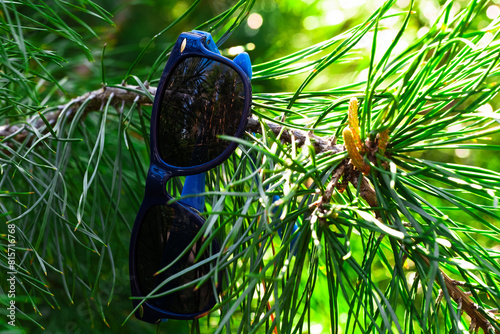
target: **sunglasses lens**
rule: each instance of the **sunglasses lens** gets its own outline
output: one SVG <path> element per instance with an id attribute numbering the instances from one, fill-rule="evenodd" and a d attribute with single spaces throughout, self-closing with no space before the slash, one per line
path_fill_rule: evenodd
<path id="1" fill-rule="evenodd" d="M 157 133 L 158 148 L 161 158 L 170 165 L 181 167 L 189 167 L 204 164 L 217 158 L 228 146 L 230 142 L 218 138 L 217 135 L 225 135 L 234 136 L 242 120 L 245 102 L 245 91 L 241 76 L 232 68 L 222 63 L 202 57 L 190 57 L 185 59 L 172 70 L 161 93 L 160 112 Z"/>
<path id="2" fill-rule="evenodd" d="M 149 209 L 145 215 L 138 233 L 136 258 L 138 283 L 143 296 L 150 293 L 168 278 L 195 264 L 195 260 L 198 255 L 198 251 L 202 245 L 202 240 L 197 241 L 186 254 L 174 263 L 178 256 L 185 250 L 195 237 L 200 227 L 193 218 L 194 214 L 180 206 L 166 206 L 158 205 Z M 176 292 L 170 293 L 162 297 L 147 299 L 150 304 L 163 310 L 172 313 L 184 315 L 195 315 L 201 312 L 207 311 L 214 306 L 214 295 L 210 280 L 208 280 L 196 290 L 196 285 L 190 286 Z M 154 294 L 162 293 L 189 283 L 208 274 L 210 267 L 209 263 L 189 271 L 159 288 Z M 209 256 L 208 249 L 197 261 L 201 261 Z M 172 265 L 168 269 L 159 274 L 154 274 L 168 265 Z"/>

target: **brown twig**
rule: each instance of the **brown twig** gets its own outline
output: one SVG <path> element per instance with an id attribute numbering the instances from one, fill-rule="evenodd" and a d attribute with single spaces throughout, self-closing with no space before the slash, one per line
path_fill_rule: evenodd
<path id="1" fill-rule="evenodd" d="M 481 313 L 477 304 L 473 302 L 470 296 L 459 288 L 459 282 L 451 278 L 439 268 L 438 269 L 443 278 L 445 286 L 443 287 L 437 278 L 436 281 L 441 287 L 441 289 L 446 288 L 451 298 L 459 305 L 461 305 L 461 309 L 471 318 L 471 329 L 480 328 L 484 330 L 484 333 L 492 333 L 500 334 L 500 332 L 494 328 L 486 317 Z M 373 209 L 378 206 L 376 199 L 375 191 L 367 179 L 368 178 L 362 176 L 360 195 Z M 419 254 L 430 269 L 430 261 L 426 256 Z M 380 219 L 380 215 L 374 210 L 378 219 Z M 357 182 L 353 184 L 354 186 Z"/>
<path id="2" fill-rule="evenodd" d="M 77 110 L 85 103 L 87 103 L 85 107 L 84 115 L 92 111 L 99 111 L 107 101 L 111 98 L 118 103 L 133 103 L 134 101 L 139 104 L 147 105 L 153 103 L 141 87 L 127 85 L 122 87 L 105 87 L 85 94 L 73 99 L 69 103 L 58 106 L 57 110 L 47 114 L 44 117 L 50 126 L 55 125 L 58 119 L 63 115 L 69 119 L 73 118 Z M 20 142 L 24 142 L 28 137 L 30 133 L 27 125 L 13 125 L 5 124 L 0 126 L 0 139 L 12 136 L 15 141 Z M 46 125 L 43 119 L 39 115 L 35 115 L 30 119 L 28 119 L 26 123 L 41 131 Z M 156 92 L 156 87 L 147 87 L 148 91 L 153 97 Z"/>
<path id="3" fill-rule="evenodd" d="M 313 210 L 313 214 L 317 212 L 316 216 L 317 216 L 319 221 L 323 224 L 327 223 L 324 217 L 327 212 L 326 204 L 330 203 L 331 198 L 338 183 L 338 182 L 344 173 L 345 165 L 344 163 L 341 163 L 335 170 L 330 181 L 319 199 L 310 205 L 309 208 Z"/>
<path id="4" fill-rule="evenodd" d="M 500 332 L 493 327 L 485 315 L 480 312 L 479 307 L 476 303 L 474 303 L 469 294 L 460 289 L 459 287 L 462 283 L 451 278 L 445 273 L 439 269 L 443 279 L 446 288 L 449 292 L 450 297 L 459 305 L 461 305 L 461 309 L 471 318 L 471 327 L 470 331 L 473 332 L 478 328 L 483 329 L 484 333 L 500 333 Z M 428 267 L 431 265 L 429 259 L 425 256 L 419 253 L 420 257 L 424 260 Z M 441 285 L 439 280 L 436 281 Z"/>
<path id="5" fill-rule="evenodd" d="M 287 129 L 280 125 L 272 122 L 265 122 L 266 126 L 273 132 L 275 136 L 279 137 L 283 142 L 290 143 L 294 141 L 299 147 L 305 144 L 309 140 L 315 149 L 315 152 L 318 153 L 330 151 L 336 153 L 341 152 L 345 150 L 344 146 L 335 144 L 335 137 L 330 137 L 326 138 L 317 136 L 309 132 L 295 129 Z M 261 133 L 262 129 L 260 120 L 254 116 L 253 116 L 248 119 L 246 130 L 249 132 Z"/>

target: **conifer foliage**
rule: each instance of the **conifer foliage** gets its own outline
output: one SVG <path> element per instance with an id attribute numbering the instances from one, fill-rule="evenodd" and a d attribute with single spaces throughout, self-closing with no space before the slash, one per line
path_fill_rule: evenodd
<path id="1" fill-rule="evenodd" d="M 395 10 L 395 0 L 386 0 L 359 25 L 345 27 L 342 33 L 288 54 L 253 64 L 253 107 L 244 138 L 223 137 L 239 143 L 239 149 L 223 164 L 207 173 L 205 227 L 198 238 L 217 237 L 221 247 L 208 280 L 223 287 L 218 303 L 209 316 L 189 322 L 168 321 L 162 328 L 187 328 L 194 333 L 313 333 L 320 323 L 325 332 L 340 333 L 500 333 L 500 272 L 499 165 L 500 114 L 497 94 L 500 89 L 500 19 L 485 19 L 490 1 L 448 1 L 441 4 L 437 18 L 401 49 L 419 1 L 410 1 L 405 11 Z M 154 332 L 156 328 L 133 319 L 128 273 L 128 247 L 131 229 L 143 195 L 149 157 L 149 121 L 158 78 L 175 38 L 168 35 L 179 26 L 210 31 L 221 49 L 231 41 L 231 34 L 242 28 L 257 1 L 235 1 L 206 22 L 191 25 L 184 19 L 200 10 L 196 0 L 149 41 L 122 70 L 107 56 L 106 46 L 96 48 L 95 38 L 114 25 L 114 17 L 94 1 L 0 1 L 0 223 L 0 265 L 2 273 L 0 329 L 16 332 L 89 332 L 93 330 L 124 332 Z M 324 78 L 357 63 L 365 64 L 348 84 Z M 266 92 L 266 82 L 293 80 L 300 83 L 292 91 Z M 168 181 L 168 192 L 180 199 L 183 178 Z M 389 45 L 379 41 L 386 29 L 396 31 Z M 146 64 L 143 58 L 153 51 L 157 59 Z M 159 50 L 153 47 L 161 38 L 169 41 Z M 80 65 L 93 61 L 90 72 Z"/>

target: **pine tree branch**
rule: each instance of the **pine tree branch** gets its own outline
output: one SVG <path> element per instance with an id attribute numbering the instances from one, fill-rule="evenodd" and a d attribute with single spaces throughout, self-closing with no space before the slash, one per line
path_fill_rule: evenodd
<path id="1" fill-rule="evenodd" d="M 114 105 L 130 104 L 134 102 L 140 105 L 152 105 L 152 97 L 156 92 L 156 87 L 146 87 L 147 93 L 139 86 L 126 85 L 122 87 L 105 87 L 85 94 L 72 100 L 67 104 L 58 106 L 56 111 L 46 114 L 43 118 L 36 114 L 23 125 L 11 125 L 7 124 L 0 126 L 0 133 L 1 143 L 11 138 L 20 143 L 27 139 L 31 141 L 28 124 L 41 132 L 48 132 L 47 125 L 54 126 L 59 118 L 63 115 L 69 120 L 73 119 L 77 110 L 86 102 L 83 118 L 90 112 L 100 110 L 111 98 Z M 331 179 L 318 201 L 309 206 L 316 214 L 321 222 L 326 223 L 323 213 L 327 212 L 326 204 L 330 202 L 335 189 L 344 189 L 347 183 L 351 183 L 356 189 L 360 181 L 360 195 L 373 210 L 377 218 L 381 219 L 378 209 L 376 194 L 368 178 L 359 171 L 348 157 L 342 161 L 334 171 Z M 284 142 L 289 143 L 293 141 L 300 146 L 306 144 L 309 140 L 315 148 L 316 153 L 331 151 L 335 153 L 346 151 L 345 145 L 336 145 L 334 137 L 326 138 L 317 136 L 312 133 L 295 129 L 288 129 L 278 124 L 265 121 L 266 126 L 278 137 Z M 455 281 L 439 269 L 444 280 L 445 286 L 441 286 L 449 291 L 451 298 L 471 317 L 471 329 L 482 328 L 487 334 L 492 332 L 500 334 L 483 314 L 477 304 L 473 302 L 469 295 L 460 289 Z M 252 115 L 248 120 L 247 131 L 258 133 L 262 132 L 261 121 Z M 377 143 L 368 143 L 368 159 L 377 151 Z M 426 256 L 419 254 L 429 268 L 430 262 Z M 7 141 L 7 145 L 12 145 Z M 436 280 L 440 286 L 440 281 Z M 342 177 L 343 181 L 339 182 Z"/>
<path id="2" fill-rule="evenodd" d="M 324 152 L 331 151 L 335 153 L 345 151 L 344 146 L 335 144 L 336 140 L 335 137 L 330 137 L 326 138 L 317 136 L 309 132 L 293 129 L 289 130 L 278 124 L 270 122 L 265 122 L 267 127 L 273 132 L 275 136 L 280 138 L 283 142 L 288 143 L 295 142 L 298 147 L 302 146 L 309 140 L 315 149 L 316 154 Z M 261 133 L 261 127 L 259 119 L 252 115 L 248 120 L 247 126 L 246 130 L 250 132 Z"/>
<path id="3" fill-rule="evenodd" d="M 137 86 L 126 85 L 122 88 L 118 87 L 103 87 L 97 90 L 85 94 L 73 99 L 68 103 L 57 107 L 57 110 L 44 115 L 45 120 L 38 114 L 27 120 L 26 124 L 21 126 L 16 124 L 12 125 L 6 124 L 0 126 L 0 135 L 1 141 L 12 136 L 15 141 L 22 143 L 28 138 L 30 133 L 28 124 L 35 128 L 41 132 L 47 132 L 47 122 L 51 127 L 55 125 L 59 117 L 65 115 L 69 121 L 73 118 L 77 110 L 85 103 L 87 103 L 83 114 L 84 118 L 89 112 L 98 111 L 105 105 L 111 97 L 114 104 L 130 103 L 134 102 L 145 105 L 152 104 L 151 100 L 141 87 Z M 153 96 L 156 94 L 156 87 L 147 87 L 148 93 Z"/>
<path id="4" fill-rule="evenodd" d="M 115 86 L 106 86 L 73 99 L 69 103 L 58 106 L 56 111 L 49 113 L 44 116 L 47 122 L 52 126 L 56 124 L 58 118 L 64 115 L 70 120 L 73 118 L 77 110 L 86 102 L 83 118 L 90 112 L 99 111 L 107 102 L 111 97 L 113 105 L 128 104 L 135 102 L 140 105 L 151 105 L 152 101 L 150 97 L 154 97 L 156 93 L 156 87 L 146 86 L 147 92 L 139 86 L 125 85 L 121 87 Z M 293 139 L 298 146 L 302 146 L 308 139 L 315 149 L 316 153 L 331 151 L 337 153 L 345 150 L 344 145 L 336 145 L 334 137 L 326 138 L 317 136 L 309 132 L 294 129 L 288 130 L 281 125 L 270 122 L 266 122 L 267 127 L 284 142 L 291 143 Z M 24 142 L 29 137 L 30 132 L 26 126 L 12 125 L 5 124 L 0 127 L 0 138 L 8 138 L 12 136 L 15 141 L 20 142 Z M 247 128 L 248 132 L 261 133 L 261 128 L 259 118 L 252 116 L 248 118 Z M 35 115 L 26 122 L 30 124 L 43 133 L 46 129 L 46 124 L 39 115 Z"/>
<path id="5" fill-rule="evenodd" d="M 451 278 L 439 268 L 438 269 L 443 279 L 445 285 L 443 288 L 441 281 L 436 277 L 436 281 L 442 289 L 446 288 L 451 298 L 460 306 L 459 308 L 471 318 L 470 328 L 472 333 L 478 328 L 483 329 L 484 333 L 493 333 L 500 334 L 500 332 L 493 327 L 485 315 L 481 311 L 478 305 L 474 303 L 469 294 L 463 291 L 459 287 L 461 283 Z M 350 182 L 356 187 L 358 180 L 358 176 L 362 177 L 360 188 L 360 195 L 372 208 L 377 208 L 378 206 L 374 189 L 366 177 L 362 176 L 360 172 L 358 171 Z M 429 269 L 431 265 L 429 259 L 421 253 L 417 253 L 424 261 Z M 380 219 L 380 215 L 376 209 L 374 211 L 377 218 Z M 321 202 L 326 202 L 324 198 Z M 490 312 L 487 309 L 486 312 Z"/>
<path id="6" fill-rule="evenodd" d="M 343 190 L 348 182 L 352 184 L 357 189 L 359 181 L 359 194 L 367 203 L 372 208 L 377 220 L 381 218 L 376 193 L 368 178 L 362 174 L 360 170 L 354 166 L 353 161 L 347 158 L 339 164 L 332 174 L 331 180 L 319 200 L 313 203 L 310 207 L 317 216 L 320 222 L 327 223 L 324 216 L 328 211 L 326 204 L 329 204 L 335 188 Z M 459 309 L 468 314 L 471 319 L 470 329 L 472 333 L 478 328 L 483 329 L 484 333 L 493 333 L 500 334 L 500 332 L 493 327 L 485 315 L 481 311 L 478 305 L 474 303 L 469 294 L 463 291 L 459 287 L 459 282 L 451 278 L 439 268 L 438 268 L 445 284 L 443 288 L 441 281 L 436 277 L 436 281 L 441 287 L 441 289 L 446 288 L 451 298 L 459 305 Z M 366 147 L 368 150 L 368 159 L 373 161 L 376 152 L 378 151 L 378 139 L 374 142 L 366 141 Z M 430 269 L 430 260 L 420 252 L 419 255 L 424 261 Z M 343 185 L 338 182 L 341 177 L 344 177 Z"/>
<path id="7" fill-rule="evenodd" d="M 483 329 L 484 333 L 495 333 L 499 334 L 500 332 L 493 327 L 485 315 L 482 314 L 478 305 L 471 299 L 470 295 L 460 289 L 461 282 L 455 280 L 450 277 L 440 269 L 439 269 L 443 279 L 446 288 L 449 292 L 450 296 L 471 319 L 470 331 L 475 332 L 477 328 Z M 430 260 L 419 252 L 420 256 L 430 269 Z M 440 281 L 436 278 L 439 285 L 443 288 Z M 486 312 L 490 312 L 487 309 Z"/>

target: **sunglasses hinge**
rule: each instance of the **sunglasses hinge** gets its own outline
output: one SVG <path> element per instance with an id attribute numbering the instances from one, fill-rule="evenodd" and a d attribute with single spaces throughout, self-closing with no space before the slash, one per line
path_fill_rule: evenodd
<path id="1" fill-rule="evenodd" d="M 171 177 L 171 173 L 167 171 L 152 164 L 149 169 L 146 184 L 145 195 L 149 197 L 158 197 L 162 196 L 166 194 L 166 184 L 167 180 Z"/>

